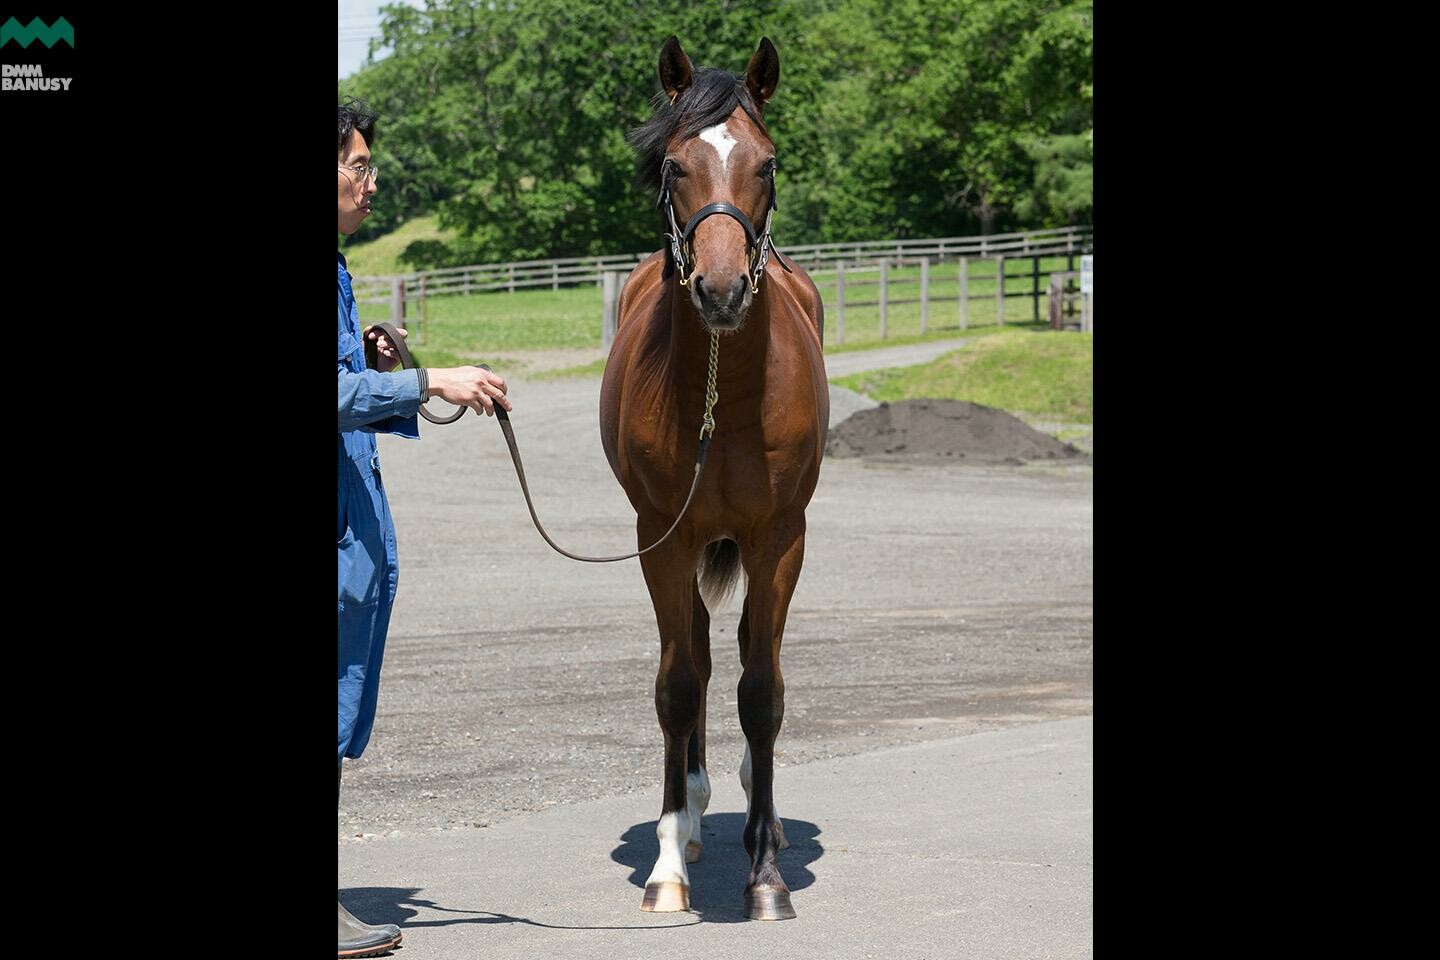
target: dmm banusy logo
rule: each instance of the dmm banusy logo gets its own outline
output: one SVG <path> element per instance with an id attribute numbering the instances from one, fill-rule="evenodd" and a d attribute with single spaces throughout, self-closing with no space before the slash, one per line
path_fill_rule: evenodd
<path id="1" fill-rule="evenodd" d="M 0 48 L 13 41 L 21 48 L 27 48 L 37 39 L 50 49 L 62 39 L 71 47 L 75 47 L 73 26 L 63 17 L 57 18 L 53 24 L 47 25 L 36 16 L 28 24 L 22 25 L 13 15 L 0 25 Z"/>

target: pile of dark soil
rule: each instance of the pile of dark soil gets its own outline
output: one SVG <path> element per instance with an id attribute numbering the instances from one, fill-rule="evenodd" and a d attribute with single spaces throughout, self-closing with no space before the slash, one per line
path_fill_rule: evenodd
<path id="1" fill-rule="evenodd" d="M 851 415 L 829 432 L 826 457 L 947 458 L 982 463 L 1021 463 L 1026 461 L 1066 459 L 1085 456 L 1077 448 L 1034 429 L 1004 410 L 956 400 L 918 399 L 880 405 Z"/>

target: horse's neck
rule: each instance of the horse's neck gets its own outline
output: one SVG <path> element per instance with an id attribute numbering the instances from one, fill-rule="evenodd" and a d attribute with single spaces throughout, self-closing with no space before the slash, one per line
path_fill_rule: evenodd
<path id="1" fill-rule="evenodd" d="M 760 292 L 756 294 L 742 328 L 735 332 L 721 333 L 718 344 L 719 379 L 734 382 L 741 379 L 763 381 L 771 336 L 771 308 L 769 283 L 762 283 Z M 670 312 L 672 369 L 689 373 L 697 370 L 702 378 L 707 374 L 711 334 L 700 320 L 687 291 L 672 283 L 668 295 L 671 302 Z M 699 365 L 694 361 L 696 357 L 705 359 Z"/>

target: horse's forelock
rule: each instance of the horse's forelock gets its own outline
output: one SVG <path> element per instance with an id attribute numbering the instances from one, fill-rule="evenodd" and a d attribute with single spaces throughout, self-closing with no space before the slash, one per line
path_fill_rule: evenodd
<path id="1" fill-rule="evenodd" d="M 672 104 L 663 92 L 654 98 L 655 111 L 650 120 L 633 130 L 627 139 L 637 151 L 637 165 L 641 183 L 657 191 L 661 184 L 661 170 L 668 146 L 676 137 L 686 141 L 704 130 L 726 121 L 738 107 L 743 109 L 764 136 L 769 137 L 761 112 L 746 87 L 743 77 L 715 68 L 700 68 L 694 71 L 692 85 Z"/>

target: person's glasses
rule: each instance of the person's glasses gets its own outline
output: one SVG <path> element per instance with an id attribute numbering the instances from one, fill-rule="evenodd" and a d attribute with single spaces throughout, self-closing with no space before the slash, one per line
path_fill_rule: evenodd
<path id="1" fill-rule="evenodd" d="M 363 181 L 367 177 L 373 181 L 378 181 L 378 167 L 373 165 L 359 164 L 352 166 L 339 165 L 340 170 L 348 171 L 354 174 L 356 178 Z"/>

